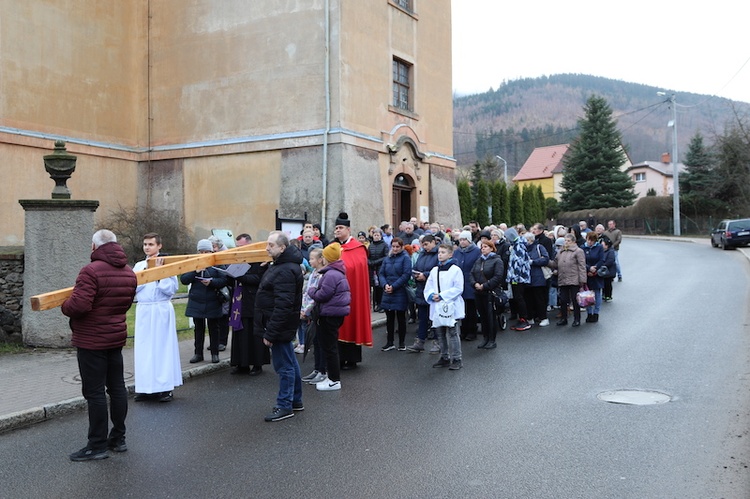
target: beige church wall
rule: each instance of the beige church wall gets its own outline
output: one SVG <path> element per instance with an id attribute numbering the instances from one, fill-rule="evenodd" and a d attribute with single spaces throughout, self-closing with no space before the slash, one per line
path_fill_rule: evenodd
<path id="1" fill-rule="evenodd" d="M 335 40 L 334 51 L 339 50 L 342 63 L 335 74 L 340 80 L 340 119 L 342 126 L 372 136 L 378 136 L 400 124 L 408 124 L 425 144 L 420 146 L 421 152 L 431 152 L 448 156 L 452 155 L 452 106 L 450 4 L 449 0 L 433 0 L 429 3 L 419 2 L 415 18 L 384 2 L 377 0 L 368 0 L 370 15 L 362 16 L 359 11 L 360 4 L 343 4 L 340 14 L 342 30 L 339 40 Z M 415 116 L 391 111 L 388 106 L 392 104 L 392 64 L 394 56 L 414 64 L 412 76 L 412 98 Z"/>
<path id="2" fill-rule="evenodd" d="M 384 207 L 382 203 L 380 176 L 378 170 L 378 153 L 367 149 L 346 144 L 335 144 L 329 148 L 329 167 L 327 184 L 328 188 L 327 198 L 326 235 L 332 236 L 336 218 L 341 211 L 346 211 L 351 221 L 352 232 L 366 229 L 372 224 L 383 225 Z"/>
<path id="3" fill-rule="evenodd" d="M 429 165 L 430 180 L 430 214 L 431 221 L 436 221 L 449 227 L 453 228 L 460 227 L 461 223 L 460 208 L 457 197 L 455 184 L 456 180 L 456 172 L 455 168 L 436 165 Z"/>
<path id="4" fill-rule="evenodd" d="M 184 193 L 185 191 L 184 210 L 186 226 L 194 230 L 196 238 L 206 238 L 213 228 L 230 229 L 235 234 L 247 232 L 256 240 L 265 239 L 270 231 L 275 229 L 275 210 L 279 208 L 281 154 L 277 151 L 259 153 L 185 159 L 183 163 Z"/>
<path id="5" fill-rule="evenodd" d="M 132 146 L 142 145 L 146 136 L 146 2 L 142 0 L 107 2 L 96 0 L 62 0 L 28 1 L 0 0 L 0 7 L 0 107 L 0 127 L 91 141 Z"/>
<path id="6" fill-rule="evenodd" d="M 244 1 L 184 0 L 165 0 L 151 3 L 154 29 L 151 40 L 152 65 L 151 76 L 151 95 L 153 122 L 152 141 L 154 145 L 190 143 L 240 137 L 259 136 L 323 128 L 325 116 L 323 2 L 312 0 L 285 2 L 266 0 Z"/>
<path id="7" fill-rule="evenodd" d="M 50 149 L 39 147 L 24 147 L 0 142 L 0 156 L 4 159 L 0 164 L 0 178 L 13 180 L 0 183 L 0 211 L 3 215 L 0 219 L 0 245 L 21 245 L 24 240 L 24 221 L 25 213 L 18 201 L 22 199 L 50 199 L 55 183 L 44 169 L 43 156 L 53 153 L 54 144 L 49 142 Z M 87 155 L 76 152 L 72 147 L 67 151 L 77 156 L 76 169 L 67 183 L 73 200 L 98 200 L 100 205 L 96 213 L 97 222 L 120 205 L 127 207 L 133 206 L 136 198 L 137 182 L 137 164 L 132 161 Z"/>

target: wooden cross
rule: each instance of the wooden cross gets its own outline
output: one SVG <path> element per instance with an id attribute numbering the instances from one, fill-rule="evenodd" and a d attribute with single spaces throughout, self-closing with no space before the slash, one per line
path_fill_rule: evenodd
<path id="1" fill-rule="evenodd" d="M 265 250 L 266 242 L 257 242 L 249 245 L 233 248 L 216 253 L 193 255 L 178 255 L 164 257 L 164 265 L 156 267 L 154 259 L 148 259 L 149 268 L 141 271 L 135 272 L 138 285 L 155 281 L 165 278 L 218 265 L 237 263 L 248 263 L 267 262 L 272 260 Z M 51 309 L 60 306 L 72 294 L 74 287 L 62 289 L 30 297 L 32 311 L 41 311 Z"/>

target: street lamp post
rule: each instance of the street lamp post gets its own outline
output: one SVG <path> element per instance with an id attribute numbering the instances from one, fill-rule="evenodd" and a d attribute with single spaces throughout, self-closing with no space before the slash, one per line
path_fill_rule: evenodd
<path id="1" fill-rule="evenodd" d="M 673 170 L 673 214 L 674 236 L 681 236 L 680 215 L 679 184 L 678 156 L 677 131 L 676 95 L 672 93 L 668 100 L 671 104 L 673 114 L 673 118 L 670 124 L 673 129 L 673 136 L 672 153 L 671 158 Z M 658 95 L 667 95 L 663 92 L 657 92 Z"/>
<path id="2" fill-rule="evenodd" d="M 507 161 L 498 155 L 498 156 L 495 157 L 504 163 L 504 181 L 507 186 Z"/>

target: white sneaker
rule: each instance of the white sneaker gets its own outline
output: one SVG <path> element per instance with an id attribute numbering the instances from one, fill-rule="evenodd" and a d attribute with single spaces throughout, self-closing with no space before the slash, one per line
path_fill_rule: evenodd
<path id="1" fill-rule="evenodd" d="M 307 383 L 308 382 L 315 378 L 319 373 L 320 375 L 319 371 L 315 370 L 312 371 L 312 372 L 305 376 L 301 378 L 302 381 Z"/>
<path id="2" fill-rule="evenodd" d="M 294 352 L 297 354 L 303 354 L 304 352 L 304 345 L 300 344 L 294 348 Z"/>
<path id="3" fill-rule="evenodd" d="M 529 325 L 534 325 L 535 323 L 534 319 L 531 319 L 527 321 Z"/>
<path id="4" fill-rule="evenodd" d="M 326 376 L 326 379 L 316 384 L 316 389 L 319 391 L 333 391 L 341 389 L 341 381 L 331 381 Z"/>
<path id="5" fill-rule="evenodd" d="M 320 382 L 328 379 L 326 374 L 320 373 L 318 372 L 315 377 L 306 382 L 312 385 L 315 385 Z"/>
<path id="6" fill-rule="evenodd" d="M 550 323 L 548 319 L 543 319 L 543 320 L 539 322 L 538 326 L 541 327 L 549 326 Z"/>

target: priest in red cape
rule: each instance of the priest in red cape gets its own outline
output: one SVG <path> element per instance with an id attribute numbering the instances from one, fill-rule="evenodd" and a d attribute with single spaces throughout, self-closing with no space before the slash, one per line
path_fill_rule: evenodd
<path id="1" fill-rule="evenodd" d="M 351 236 L 350 222 L 347 213 L 341 212 L 335 222 L 334 237 L 342 246 L 341 259 L 344 263 L 346 270 L 346 275 L 351 292 L 350 314 L 346 317 L 339 331 L 339 353 L 342 370 L 354 369 L 362 359 L 362 345 L 372 347 L 372 331 L 370 305 L 370 286 L 367 248 L 356 239 Z"/>

